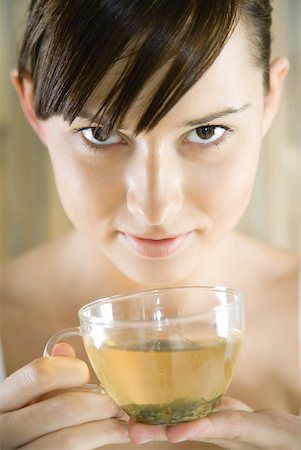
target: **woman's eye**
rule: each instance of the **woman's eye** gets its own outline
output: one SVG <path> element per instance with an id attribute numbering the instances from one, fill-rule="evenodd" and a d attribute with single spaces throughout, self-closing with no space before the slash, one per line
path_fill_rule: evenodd
<path id="1" fill-rule="evenodd" d="M 206 144 L 214 143 L 219 141 L 226 131 L 226 128 L 221 126 L 209 125 L 205 125 L 207 126 L 202 126 L 195 129 L 188 134 L 186 139 L 191 143 Z"/>
<path id="2" fill-rule="evenodd" d="M 95 146 L 103 146 L 115 144 L 118 144 L 122 142 L 122 138 L 117 134 L 113 134 L 109 136 L 104 136 L 103 131 L 99 128 L 86 128 L 81 130 L 82 135 L 84 136 L 85 140 Z"/>

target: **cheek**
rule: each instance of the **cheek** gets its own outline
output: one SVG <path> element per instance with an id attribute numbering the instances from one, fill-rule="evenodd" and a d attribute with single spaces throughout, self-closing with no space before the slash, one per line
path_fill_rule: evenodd
<path id="1" fill-rule="evenodd" d="M 231 153 L 219 164 L 203 167 L 198 175 L 198 181 L 194 190 L 195 194 L 195 200 L 207 215 L 211 218 L 213 227 L 229 229 L 233 228 L 241 217 L 249 201 L 252 191 L 257 168 L 260 149 L 260 139 L 253 140 L 253 144 L 247 149 L 244 148 L 243 142 L 238 143 L 235 149 L 231 149 Z"/>
<path id="2" fill-rule="evenodd" d="M 69 157 L 65 154 L 64 156 L 50 150 L 50 154 L 56 182 L 57 188 L 61 202 L 66 213 L 70 220 L 77 229 L 93 233 L 93 227 L 100 232 L 103 225 L 112 218 L 122 195 L 120 188 L 117 183 L 112 181 L 119 179 L 117 175 L 112 175 L 109 171 L 105 170 L 98 164 L 88 163 L 79 157 Z"/>

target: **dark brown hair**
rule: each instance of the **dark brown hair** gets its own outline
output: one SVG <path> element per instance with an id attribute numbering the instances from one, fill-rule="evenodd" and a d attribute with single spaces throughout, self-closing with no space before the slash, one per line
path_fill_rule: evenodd
<path id="1" fill-rule="evenodd" d="M 32 78 L 36 116 L 40 119 L 46 119 L 54 115 L 60 115 L 71 123 L 79 114 L 92 93 L 116 62 L 124 58 L 126 68 L 104 98 L 93 121 L 106 126 L 106 134 L 110 132 L 121 123 L 140 91 L 159 68 L 169 63 L 168 70 L 152 96 L 147 102 L 136 127 L 136 133 L 153 128 L 160 120 L 210 67 L 226 43 L 240 18 L 244 20 L 255 61 L 263 71 L 265 87 L 268 85 L 268 71 L 270 55 L 270 39 L 271 9 L 270 0 L 62 0 L 33 0 L 30 4 L 27 23 L 18 61 L 19 76 L 21 80 L 28 75 Z"/>

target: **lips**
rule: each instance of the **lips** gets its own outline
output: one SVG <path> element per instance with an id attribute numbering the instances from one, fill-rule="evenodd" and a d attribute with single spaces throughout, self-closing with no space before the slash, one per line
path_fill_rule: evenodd
<path id="1" fill-rule="evenodd" d="M 193 232 L 189 232 L 167 237 L 159 237 L 151 236 L 153 237 L 145 236 L 143 237 L 121 232 L 120 237 L 123 243 L 135 253 L 141 256 L 149 258 L 162 258 L 170 256 L 175 253 L 186 244 L 191 240 Z"/>

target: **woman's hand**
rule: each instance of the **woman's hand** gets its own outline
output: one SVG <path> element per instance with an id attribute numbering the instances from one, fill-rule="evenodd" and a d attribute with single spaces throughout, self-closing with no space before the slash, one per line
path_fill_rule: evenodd
<path id="1" fill-rule="evenodd" d="M 301 450 L 301 421 L 299 417 L 280 411 L 269 409 L 254 411 L 244 404 L 234 399 L 225 398 L 219 408 L 206 417 L 192 422 L 175 425 L 168 427 L 162 427 L 150 426 L 134 423 L 130 424 L 130 435 L 133 442 L 138 443 L 145 442 L 149 440 L 167 440 L 172 443 L 176 443 L 189 440 L 210 443 L 217 445 L 224 449 L 235 450 Z"/>
<path id="2" fill-rule="evenodd" d="M 71 388 L 75 389 L 86 383 L 89 378 L 89 371 L 85 363 L 75 357 L 72 347 L 66 344 L 58 344 L 54 350 L 54 354 L 68 356 L 56 356 L 38 359 L 14 373 L 0 384 L 0 448 L 5 450 L 20 448 L 24 450 L 44 449 L 51 450 L 77 450 L 89 450 L 109 444 L 129 442 L 127 421 L 121 420 L 122 412 L 109 396 L 90 392 L 63 391 Z"/>

